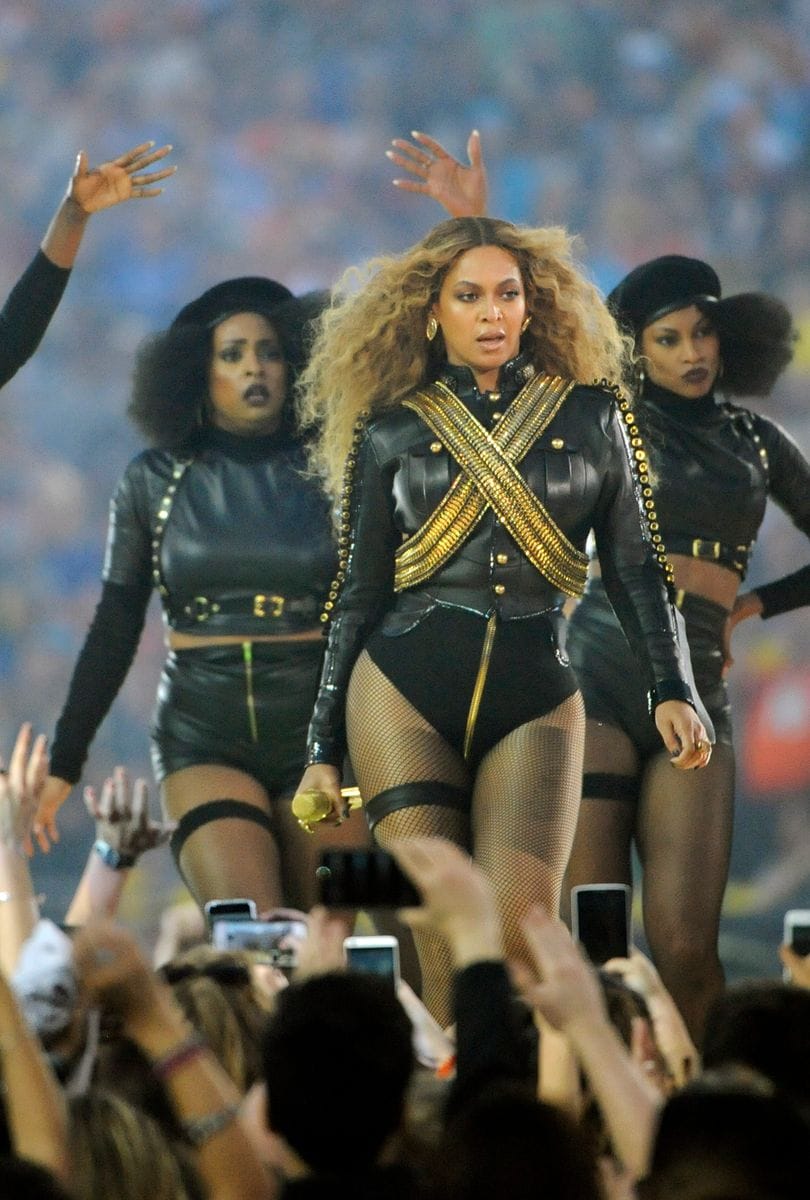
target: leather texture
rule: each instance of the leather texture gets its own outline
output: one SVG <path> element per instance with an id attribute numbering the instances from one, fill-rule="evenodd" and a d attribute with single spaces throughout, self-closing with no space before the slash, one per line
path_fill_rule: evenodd
<path id="1" fill-rule="evenodd" d="M 286 634 L 318 627 L 319 613 L 335 568 L 335 554 L 326 501 L 316 482 L 303 478 L 304 454 L 300 446 L 286 434 L 241 439 L 212 429 L 191 462 L 160 448 L 146 451 L 130 463 L 112 499 L 104 572 L 105 582 L 131 584 L 151 579 L 160 592 L 168 625 L 178 631 L 254 636 L 263 633 Z"/>
<path id="2" fill-rule="evenodd" d="M 334 607 L 320 691 L 310 727 L 308 761 L 340 764 L 344 748 L 344 699 L 351 669 L 368 635 L 381 622 L 383 633 L 395 637 L 411 628 L 439 603 L 508 621 L 559 608 L 565 598 L 525 558 L 490 509 L 458 552 L 429 581 L 396 597 L 393 588 L 393 554 L 404 536 L 413 535 L 442 497 L 458 471 L 454 461 L 415 412 L 400 408 L 371 419 L 360 444 L 351 486 L 349 548 L 343 585 Z M 520 464 L 520 474 L 573 544 L 583 552 L 591 528 L 595 534 L 606 588 L 636 654 L 645 687 L 660 685 L 690 700 L 674 617 L 660 566 L 656 560 L 642 520 L 638 488 L 616 399 L 607 388 L 577 386 Z M 468 368 L 448 368 L 442 379 L 490 430 L 525 380 L 526 360 L 518 359 L 502 368 L 498 393 L 479 394 Z"/>

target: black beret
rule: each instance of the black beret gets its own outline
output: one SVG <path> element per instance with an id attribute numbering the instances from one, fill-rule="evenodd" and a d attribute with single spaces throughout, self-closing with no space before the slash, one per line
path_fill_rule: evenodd
<path id="1" fill-rule="evenodd" d="M 215 285 L 183 307 L 172 322 L 172 326 L 197 324 L 209 328 L 238 312 L 250 312 L 269 313 L 281 303 L 292 298 L 294 294 L 282 284 L 264 277 L 248 276 L 227 280 Z"/>
<path id="2" fill-rule="evenodd" d="M 620 326 L 637 336 L 644 328 L 668 313 L 696 304 L 700 307 L 713 305 L 721 298 L 721 287 L 719 279 L 712 267 L 700 260 L 678 255 L 666 255 L 644 263 L 632 270 L 613 290 L 607 298 L 607 303 Z"/>

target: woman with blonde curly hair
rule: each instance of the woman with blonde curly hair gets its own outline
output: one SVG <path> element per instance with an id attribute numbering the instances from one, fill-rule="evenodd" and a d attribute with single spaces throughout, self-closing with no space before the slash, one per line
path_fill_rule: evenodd
<path id="1" fill-rule="evenodd" d="M 626 348 L 598 293 L 575 266 L 569 238 L 559 229 L 526 229 L 484 217 L 446 221 L 400 257 L 376 260 L 361 274 L 349 272 L 323 319 L 301 387 L 303 420 L 319 429 L 313 461 L 333 493 L 339 488 L 340 566 L 324 615 L 331 628 L 300 789 L 325 792 L 334 822 L 346 816 L 340 794 L 340 769 L 347 741 L 371 829 L 382 847 L 407 836 L 442 836 L 467 848 L 493 881 L 500 902 L 507 955 L 525 958 L 519 919 L 538 900 L 556 912 L 579 804 L 584 731 L 583 705 L 561 639 L 564 597 L 582 594 L 586 570 L 585 541 L 594 530 L 612 603 L 634 648 L 659 731 L 678 768 L 703 767 L 711 754 L 706 732 L 695 711 L 667 586 L 667 561 L 644 517 L 653 519 L 645 454 L 629 404 L 607 381 L 620 379 Z M 432 934 L 416 928 L 426 1002 L 440 1019 L 448 1016 L 448 951 Z"/>

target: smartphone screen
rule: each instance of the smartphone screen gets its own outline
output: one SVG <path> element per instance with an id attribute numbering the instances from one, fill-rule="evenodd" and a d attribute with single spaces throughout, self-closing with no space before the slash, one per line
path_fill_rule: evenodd
<path id="1" fill-rule="evenodd" d="M 575 940 L 581 943 L 589 959 L 597 966 L 615 957 L 627 957 L 629 953 L 630 931 L 630 889 L 627 885 L 606 884 L 602 885 L 583 885 L 572 889 L 572 932 Z"/>
<path id="2" fill-rule="evenodd" d="M 284 968 L 291 968 L 297 965 L 297 950 L 307 935 L 306 922 L 298 920 L 258 921 L 225 919 L 215 921 L 212 932 L 212 944 L 219 949 L 234 951 L 245 950 L 263 953 L 272 965 Z"/>
<path id="3" fill-rule="evenodd" d="M 785 912 L 784 921 L 783 941 L 793 949 L 795 953 L 803 957 L 810 955 L 810 909 L 792 909 Z M 784 982 L 792 982 L 792 976 L 788 968 L 784 966 L 783 973 Z"/>
<path id="4" fill-rule="evenodd" d="M 377 975 L 390 980 L 395 986 L 399 980 L 399 949 L 397 939 L 391 936 L 373 935 L 369 936 L 355 936 L 344 939 L 344 946 L 348 969 Z"/>
<path id="5" fill-rule="evenodd" d="M 366 908 L 383 907 L 399 908 L 419 905 L 421 900 L 415 888 L 402 872 L 391 855 L 381 850 L 332 850 L 324 850 L 317 873 L 320 890 L 320 903 L 330 907 Z"/>
<path id="6" fill-rule="evenodd" d="M 247 920 L 255 920 L 257 916 L 257 908 L 255 903 L 252 899 L 244 898 L 225 898 L 205 902 L 204 911 L 207 920 L 212 927 L 215 921 L 236 920 L 242 921 Z"/>

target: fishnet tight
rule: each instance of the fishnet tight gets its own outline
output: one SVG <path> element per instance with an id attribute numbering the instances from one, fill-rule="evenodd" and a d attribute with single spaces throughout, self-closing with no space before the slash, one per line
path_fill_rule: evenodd
<path id="1" fill-rule="evenodd" d="M 365 653 L 354 668 L 348 695 L 347 725 L 352 762 L 362 794 L 369 799 L 390 788 L 413 782 L 416 800 L 419 783 L 439 781 L 471 792 L 470 812 L 431 804 L 416 804 L 383 817 L 374 829 L 377 842 L 385 848 L 395 840 L 416 836 L 442 836 L 470 851 L 492 882 L 501 912 L 507 956 L 526 960 L 527 952 L 518 923 L 531 905 L 540 902 L 553 913 L 558 912 L 561 883 L 573 839 L 581 785 L 584 712 L 578 692 L 550 712 L 516 729 L 487 752 L 473 777 L 462 757 L 405 699 Z M 446 1025 L 452 1018 L 450 1003 L 451 962 L 447 946 L 439 936 L 418 931 L 415 935 L 423 976 L 423 1000 L 437 1019 Z"/>
<path id="2" fill-rule="evenodd" d="M 732 831 L 735 766 L 733 747 L 718 742 L 706 769 L 681 772 L 672 766 L 665 751 L 639 765 L 634 745 L 620 729 L 590 720 L 587 724 L 585 772 L 609 772 L 639 778 L 639 804 L 584 795 L 565 886 L 609 882 L 632 883 L 631 850 L 635 842 L 643 868 L 643 902 L 645 930 L 655 964 L 684 1018 L 693 1037 L 699 1044 L 708 1007 L 723 986 L 723 973 L 717 949 L 721 907 L 728 871 Z"/>

